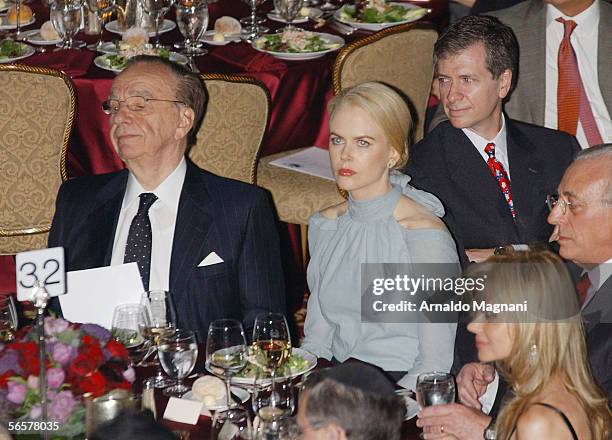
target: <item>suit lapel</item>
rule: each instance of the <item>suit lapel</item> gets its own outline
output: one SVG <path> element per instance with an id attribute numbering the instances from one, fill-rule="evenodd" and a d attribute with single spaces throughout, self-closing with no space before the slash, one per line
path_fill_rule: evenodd
<path id="1" fill-rule="evenodd" d="M 582 315 L 586 333 L 588 332 L 599 323 L 600 323 L 604 316 L 609 316 L 611 312 L 610 307 L 611 300 L 609 295 L 612 295 L 612 276 L 610 276 L 596 293 L 591 300 L 582 311 Z"/>
<path id="2" fill-rule="evenodd" d="M 605 105 L 609 109 L 612 105 L 612 75 L 609 73 L 612 72 L 612 5 L 602 0 L 599 5 L 600 9 L 600 15 L 598 33 L 598 74 L 600 89 L 602 93 Z"/>
<path id="3" fill-rule="evenodd" d="M 172 249 L 170 272 L 170 289 L 175 297 L 181 296 L 185 291 L 189 276 L 200 262 L 202 250 L 206 242 L 206 238 L 213 221 L 210 210 L 211 201 L 202 177 L 202 173 L 192 162 L 187 161 L 187 169 L 184 183 L 180 198 Z"/>

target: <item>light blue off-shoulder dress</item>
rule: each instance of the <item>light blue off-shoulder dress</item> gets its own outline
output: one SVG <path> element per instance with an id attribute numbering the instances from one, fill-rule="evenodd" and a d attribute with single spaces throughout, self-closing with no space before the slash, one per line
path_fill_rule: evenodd
<path id="1" fill-rule="evenodd" d="M 445 211 L 437 197 L 409 186 L 410 177 L 394 171 L 391 175 L 392 190 L 380 197 L 363 201 L 352 200 L 349 196 L 347 212 L 335 219 L 328 219 L 317 213 L 310 218 L 308 235 L 311 259 L 306 273 L 311 294 L 308 301 L 304 340 L 302 348 L 320 357 L 330 360 L 334 358 L 341 362 L 349 358 L 355 358 L 378 366 L 387 371 L 404 371 L 408 373 L 397 382 L 404 387 L 414 389 L 418 374 L 430 371 L 449 371 L 452 364 L 456 323 L 361 323 L 360 263 L 459 263 L 455 243 L 448 231 L 436 229 L 407 229 L 400 226 L 394 218 L 393 212 L 402 194 L 425 206 L 435 215 L 442 217 Z"/>

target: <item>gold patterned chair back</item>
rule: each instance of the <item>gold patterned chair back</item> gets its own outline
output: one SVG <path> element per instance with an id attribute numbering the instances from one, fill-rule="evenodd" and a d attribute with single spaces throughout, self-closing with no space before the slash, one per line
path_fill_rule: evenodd
<path id="1" fill-rule="evenodd" d="M 437 38 L 437 32 L 428 25 L 417 23 L 408 24 L 391 27 L 354 42 L 342 49 L 336 60 L 333 73 L 334 92 L 338 94 L 340 90 L 368 81 L 379 81 L 394 87 L 402 92 L 410 101 L 413 118 L 416 117 L 413 139 L 414 143 L 423 137 L 424 122 L 433 74 L 433 46 Z"/>
<path id="2" fill-rule="evenodd" d="M 0 65 L 0 162 L 0 255 L 9 255 L 28 250 L 47 247 L 47 237 L 55 210 L 56 195 L 61 182 L 67 178 L 66 165 L 66 151 L 75 116 L 75 90 L 70 78 L 62 72 L 52 69 L 19 65 Z"/>
<path id="3" fill-rule="evenodd" d="M 197 143 L 190 148 L 189 156 L 195 164 L 215 174 L 249 183 L 255 183 L 257 162 L 261 145 L 268 123 L 271 99 L 267 88 L 259 81 L 243 76 L 235 76 L 208 74 L 203 76 L 208 93 L 209 99 L 205 116 L 197 137 Z"/>

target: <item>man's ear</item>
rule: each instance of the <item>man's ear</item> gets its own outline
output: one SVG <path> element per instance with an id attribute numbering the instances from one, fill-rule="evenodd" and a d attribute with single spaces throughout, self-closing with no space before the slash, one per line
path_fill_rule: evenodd
<path id="1" fill-rule="evenodd" d="M 186 107 L 181 107 L 178 124 L 175 137 L 176 136 L 177 140 L 182 139 L 187 136 L 187 134 L 193 126 L 195 117 L 195 113 L 192 108 Z"/>
<path id="2" fill-rule="evenodd" d="M 324 432 L 324 438 L 327 440 L 348 440 L 346 433 L 343 428 L 334 423 L 330 423 L 323 428 Z"/>
<path id="3" fill-rule="evenodd" d="M 499 96 L 502 100 L 507 96 L 510 91 L 511 86 L 513 73 L 511 69 L 506 69 L 500 76 L 500 85 Z"/>

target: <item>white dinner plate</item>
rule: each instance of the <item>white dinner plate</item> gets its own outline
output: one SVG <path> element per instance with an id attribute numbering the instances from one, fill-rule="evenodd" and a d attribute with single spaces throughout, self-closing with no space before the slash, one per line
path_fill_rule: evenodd
<path id="1" fill-rule="evenodd" d="M 24 32 L 24 34 L 27 38 L 28 42 L 38 45 L 55 45 L 63 41 L 61 38 L 54 40 L 48 40 L 44 39 L 40 34 L 40 29 L 35 29 Z"/>
<path id="2" fill-rule="evenodd" d="M 121 72 L 122 69 L 117 69 L 110 66 L 107 59 L 111 55 L 114 53 L 110 54 L 106 54 L 98 56 L 94 59 L 94 64 L 98 67 L 105 70 L 111 71 L 116 73 Z M 169 57 L 169 61 L 177 62 L 181 64 L 185 64 L 188 62 L 188 58 L 181 54 L 174 52 L 170 52 Z"/>
<path id="3" fill-rule="evenodd" d="M 428 9 L 407 3 L 388 3 L 391 5 L 399 5 L 407 9 L 415 9 L 415 15 L 401 21 L 396 22 L 378 23 L 362 23 L 357 21 L 341 19 L 341 13 L 343 8 L 338 9 L 334 14 L 334 19 L 338 21 L 349 25 L 357 29 L 361 29 L 371 31 L 378 31 L 390 27 L 411 22 L 416 21 L 423 17 L 428 11 Z M 417 14 L 416 10 L 420 10 Z"/>
<path id="4" fill-rule="evenodd" d="M 395 392 L 404 399 L 406 406 L 406 411 L 405 420 L 409 420 L 413 418 L 417 415 L 420 410 L 420 407 L 417 401 L 407 395 L 406 390 L 402 389 Z"/>
<path id="5" fill-rule="evenodd" d="M 122 35 L 125 31 L 119 29 L 118 22 L 114 19 L 105 25 L 107 31 L 117 34 Z M 176 23 L 167 19 L 165 19 L 160 27 L 159 32 L 160 35 L 170 31 L 176 27 Z M 149 37 L 155 37 L 155 31 L 153 30 L 148 33 Z"/>
<path id="6" fill-rule="evenodd" d="M 202 410 L 202 414 L 207 415 L 206 410 L 211 411 L 218 411 L 227 409 L 227 404 L 225 395 L 223 398 L 218 400 L 215 405 L 209 406 L 204 405 Z M 240 387 L 232 386 L 231 389 L 232 393 L 236 395 L 240 399 L 242 403 L 246 402 L 249 399 L 250 395 L 248 391 Z M 200 400 L 194 395 L 192 391 L 185 393 L 182 398 L 199 402 Z"/>
<path id="7" fill-rule="evenodd" d="M 299 15 L 293 20 L 292 24 L 297 24 L 306 23 L 310 19 L 315 20 L 323 15 L 323 13 L 320 9 L 314 8 L 309 8 L 309 12 L 308 16 Z M 277 10 L 273 10 L 267 14 L 268 19 L 278 22 L 284 23 L 288 23 L 280 14 Z"/>
<path id="8" fill-rule="evenodd" d="M 279 59 L 284 60 L 298 61 L 315 59 L 323 56 L 328 53 L 339 50 L 344 46 L 345 42 L 341 37 L 332 34 L 312 32 L 312 34 L 318 35 L 328 43 L 335 43 L 339 45 L 338 47 L 315 52 L 292 53 L 286 52 L 278 52 L 257 48 L 255 42 L 252 43 L 252 47 L 256 50 L 265 53 L 267 53 Z"/>
<path id="9" fill-rule="evenodd" d="M 16 29 L 16 24 L 8 24 L 8 21 L 6 16 L 2 16 L 1 18 L 0 16 L 0 30 L 11 30 Z M 29 25 L 33 24 L 35 21 L 35 17 L 33 16 L 28 20 L 19 24 L 22 28 Z"/>
<path id="10" fill-rule="evenodd" d="M 109 42 L 104 42 L 97 51 L 104 54 L 116 54 L 117 51 L 116 48 L 115 42 L 111 41 Z"/>
<path id="11" fill-rule="evenodd" d="M 22 43 L 18 43 L 26 50 L 20 56 L 7 58 L 0 58 L 0 63 L 9 63 L 18 60 L 26 58 L 34 54 L 35 53 L 35 49 L 31 46 Z"/>
<path id="12" fill-rule="evenodd" d="M 228 44 L 231 42 L 241 42 L 240 34 L 224 34 L 225 39 L 222 41 L 214 41 L 213 38 L 216 32 L 213 30 L 209 30 L 204 33 L 200 39 L 202 41 L 208 44 L 218 46 L 223 46 Z"/>

